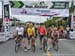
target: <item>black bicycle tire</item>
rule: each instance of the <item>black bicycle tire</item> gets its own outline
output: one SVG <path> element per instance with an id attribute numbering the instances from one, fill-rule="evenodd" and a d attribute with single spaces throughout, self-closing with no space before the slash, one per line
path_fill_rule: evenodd
<path id="1" fill-rule="evenodd" d="M 33 46 L 32 44 L 32 51 L 35 52 L 35 48 L 36 49 L 34 44 Z"/>
<path id="2" fill-rule="evenodd" d="M 18 52 L 18 48 L 19 48 L 16 42 L 15 44 L 15 52 L 17 53 Z"/>

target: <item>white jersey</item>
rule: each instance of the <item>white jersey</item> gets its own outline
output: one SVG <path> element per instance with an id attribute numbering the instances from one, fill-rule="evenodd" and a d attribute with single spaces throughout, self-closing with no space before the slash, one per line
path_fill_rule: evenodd
<path id="1" fill-rule="evenodd" d="M 16 30 L 18 34 L 19 35 L 23 35 L 24 29 L 23 27 L 19 27 L 21 28 L 17 27 Z"/>
<path id="2" fill-rule="evenodd" d="M 66 27 L 66 30 L 69 31 L 71 29 L 68 27 Z"/>

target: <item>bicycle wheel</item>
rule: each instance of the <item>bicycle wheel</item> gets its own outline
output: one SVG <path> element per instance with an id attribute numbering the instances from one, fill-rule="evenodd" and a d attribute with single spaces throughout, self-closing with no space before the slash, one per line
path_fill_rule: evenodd
<path id="1" fill-rule="evenodd" d="M 35 52 L 35 39 L 33 37 L 31 40 L 32 51 Z"/>
<path id="2" fill-rule="evenodd" d="M 47 48 L 47 42 L 45 41 L 44 40 L 43 47 L 44 52 L 46 52 Z"/>
<path id="3" fill-rule="evenodd" d="M 47 49 L 47 45 L 45 43 L 43 47 L 44 51 L 45 53 Z"/>
<path id="4" fill-rule="evenodd" d="M 17 53 L 20 47 L 20 45 L 19 41 L 16 41 L 15 46 L 15 52 Z"/>
<path id="5" fill-rule="evenodd" d="M 32 44 L 32 51 L 35 52 L 35 48 L 36 49 L 34 44 L 33 46 Z"/>
<path id="6" fill-rule="evenodd" d="M 15 47 L 15 51 L 17 54 L 18 50 L 18 46 L 16 42 Z"/>
<path id="7" fill-rule="evenodd" d="M 58 51 L 58 43 L 56 43 L 55 46 L 55 51 Z"/>
<path id="8" fill-rule="evenodd" d="M 43 44 L 43 48 L 44 52 L 46 52 L 45 48 L 45 44 Z"/>
<path id="9" fill-rule="evenodd" d="M 52 47 L 55 48 L 55 43 L 52 43 Z"/>

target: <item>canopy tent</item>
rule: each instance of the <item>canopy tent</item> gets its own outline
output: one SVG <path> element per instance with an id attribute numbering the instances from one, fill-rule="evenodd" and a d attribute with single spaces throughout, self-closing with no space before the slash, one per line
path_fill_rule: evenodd
<path id="1" fill-rule="evenodd" d="M 30 21 L 36 23 L 42 23 L 47 20 L 48 17 L 47 16 L 43 17 L 45 16 L 31 16 L 33 15 L 29 16 L 31 15 L 27 16 L 29 15 L 23 15 L 25 16 L 21 15 L 20 16 L 18 15 L 11 15 L 13 16 L 20 20 L 24 22 L 26 22 Z"/>

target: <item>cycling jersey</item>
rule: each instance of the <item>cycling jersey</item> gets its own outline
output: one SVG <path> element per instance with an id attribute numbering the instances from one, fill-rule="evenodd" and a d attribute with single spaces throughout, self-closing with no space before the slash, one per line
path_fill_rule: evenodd
<path id="1" fill-rule="evenodd" d="M 29 36 L 33 35 L 33 29 L 32 28 L 28 28 L 27 31 L 27 32 Z"/>
<path id="2" fill-rule="evenodd" d="M 52 33 L 52 37 L 50 38 L 54 39 L 58 39 L 59 37 L 59 32 L 57 31 L 53 31 Z"/>
<path id="3" fill-rule="evenodd" d="M 48 32 L 47 33 L 47 37 L 50 38 L 51 37 L 51 33 L 53 32 L 50 31 Z"/>
<path id="4" fill-rule="evenodd" d="M 58 32 L 53 32 L 53 36 L 56 37 L 58 37 Z"/>
<path id="5" fill-rule="evenodd" d="M 40 35 L 45 35 L 46 33 L 46 29 L 44 27 L 40 27 L 39 30 Z"/>
<path id="6" fill-rule="evenodd" d="M 69 31 L 70 29 L 70 27 L 66 27 L 66 31 Z"/>
<path id="7" fill-rule="evenodd" d="M 18 27 L 17 26 L 16 31 L 18 35 L 23 35 L 24 28 L 22 27 Z"/>

